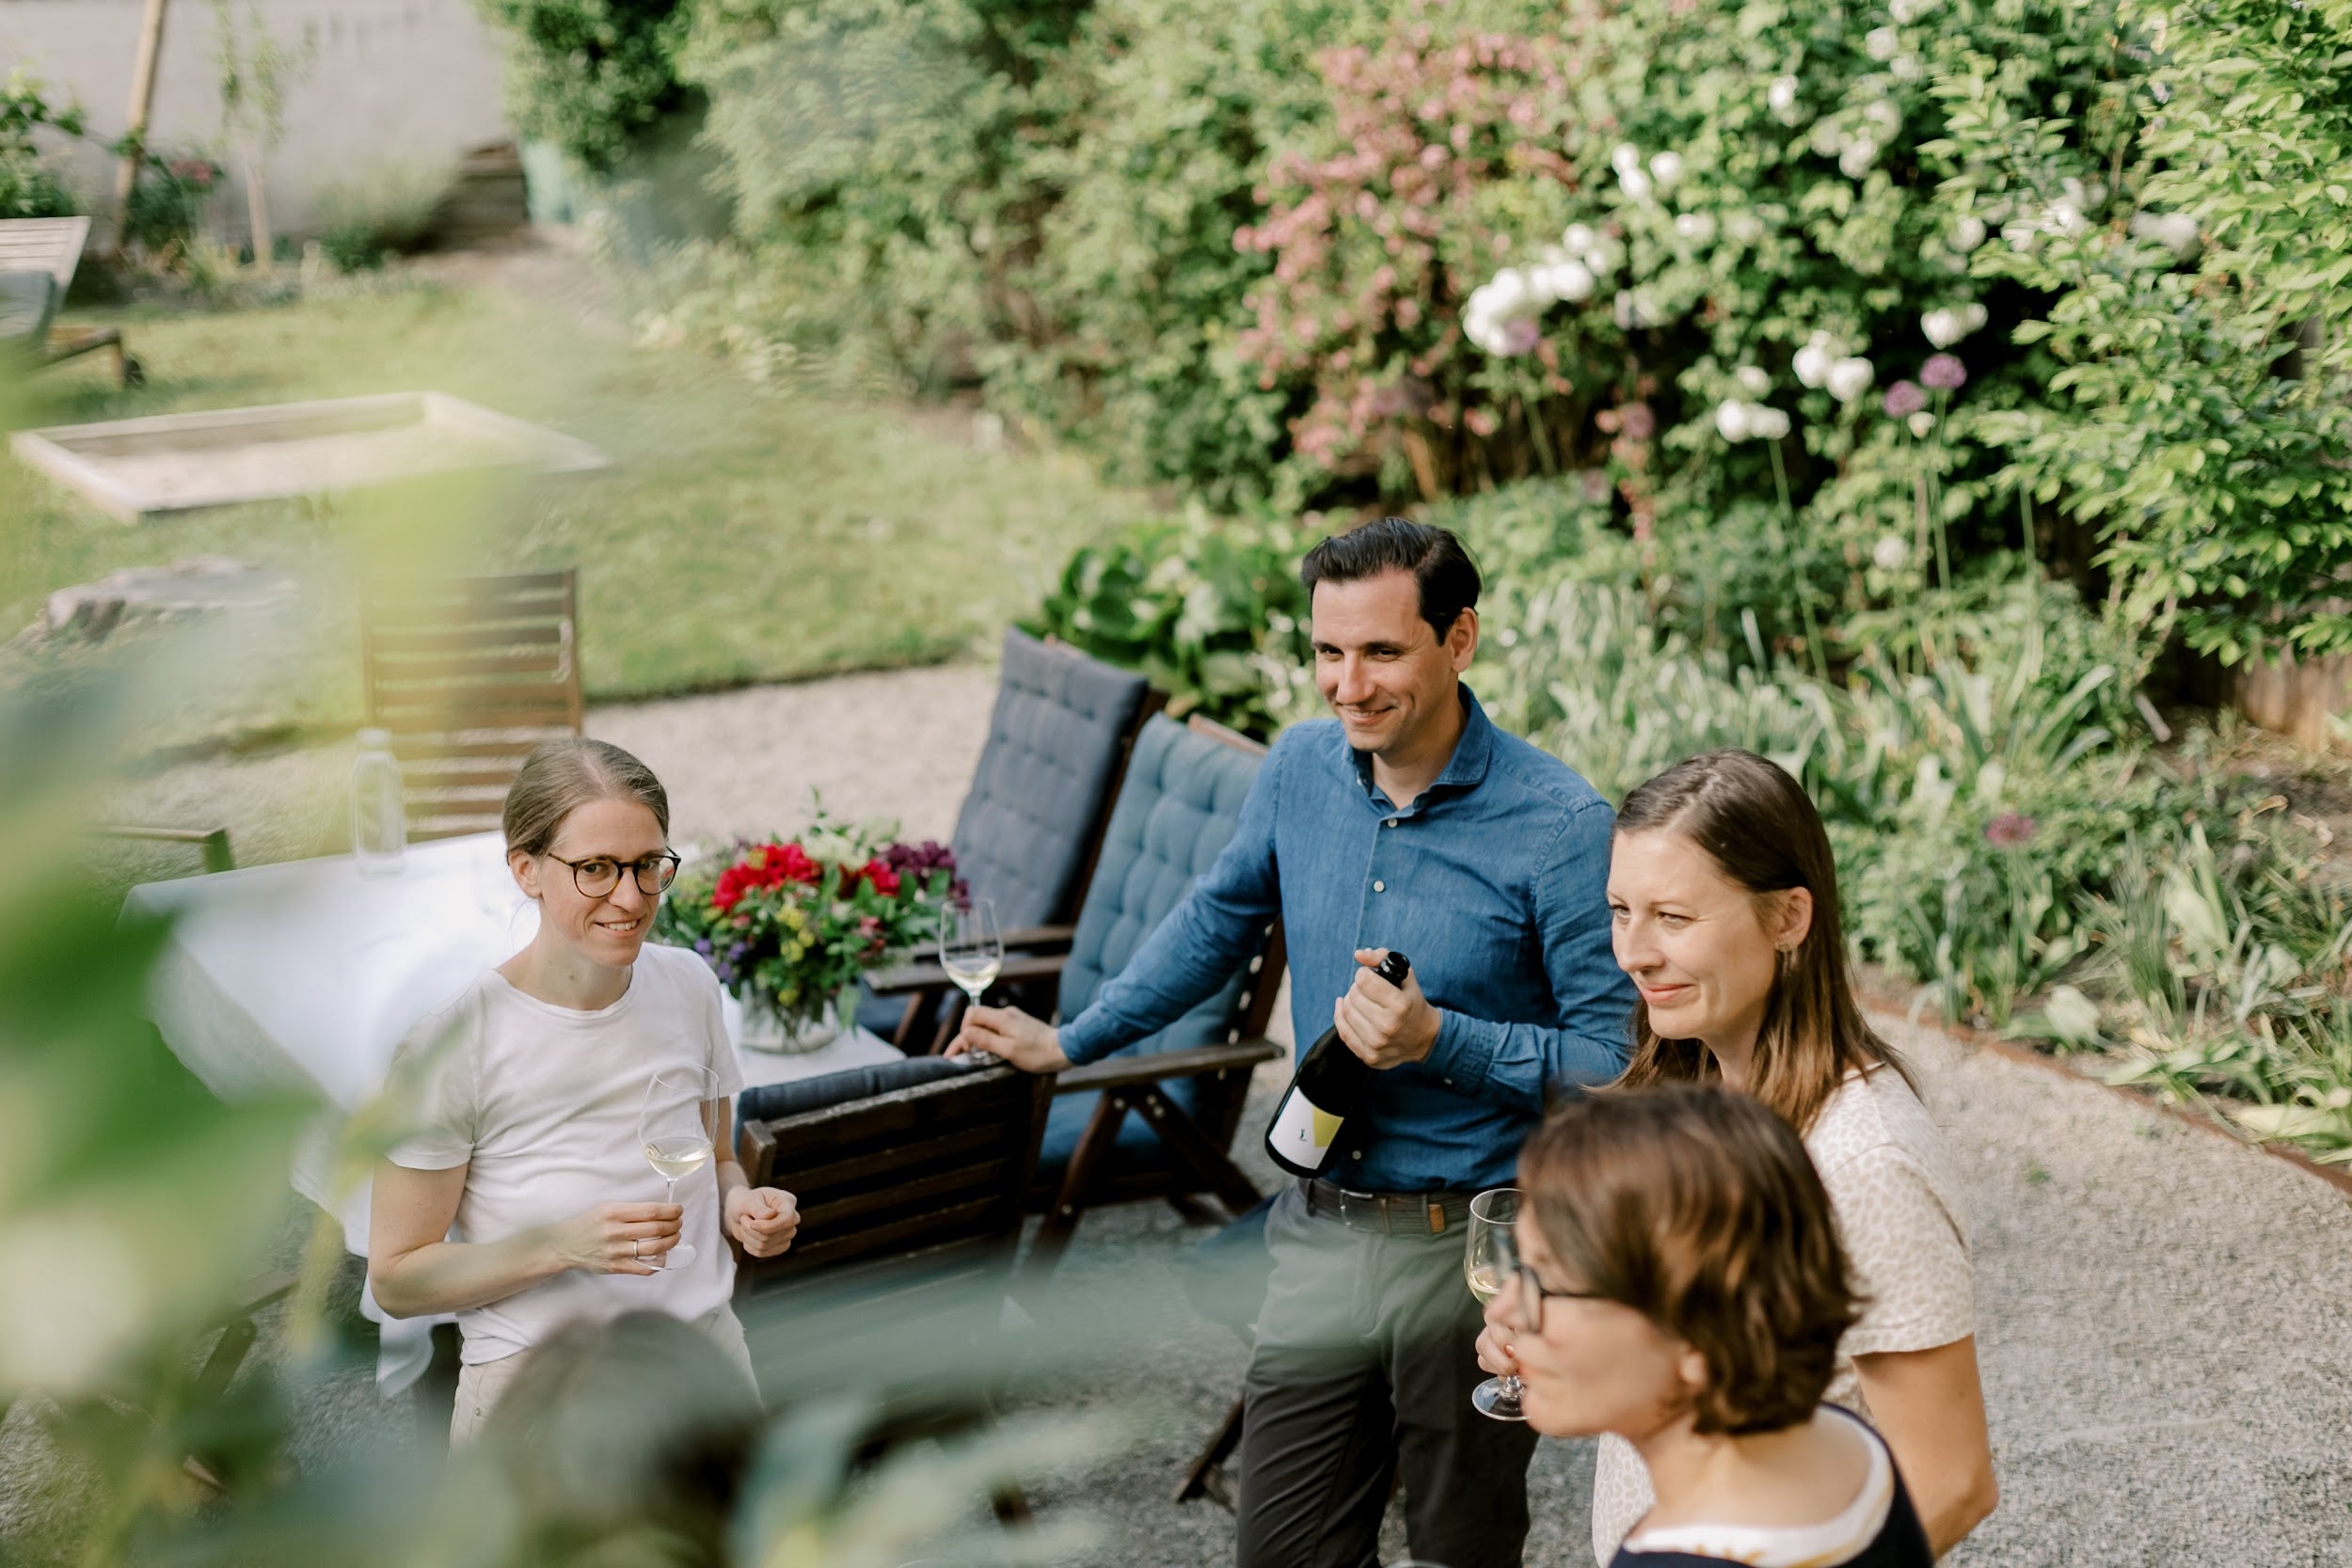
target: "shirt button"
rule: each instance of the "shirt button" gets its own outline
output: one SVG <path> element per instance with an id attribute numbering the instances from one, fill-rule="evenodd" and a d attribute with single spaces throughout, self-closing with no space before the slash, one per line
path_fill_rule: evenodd
<path id="1" fill-rule="evenodd" d="M 1380 880 L 1375 880 L 1373 886 L 1375 893 L 1385 892 L 1385 882 Z"/>
<path id="2" fill-rule="evenodd" d="M 1350 1158 L 1355 1161 L 1359 1162 L 1363 1159 L 1362 1151 L 1351 1151 Z"/>
<path id="3" fill-rule="evenodd" d="M 1388 828 L 1394 828 L 1398 826 L 1398 819 L 1392 817 L 1386 820 L 1384 826 Z"/>

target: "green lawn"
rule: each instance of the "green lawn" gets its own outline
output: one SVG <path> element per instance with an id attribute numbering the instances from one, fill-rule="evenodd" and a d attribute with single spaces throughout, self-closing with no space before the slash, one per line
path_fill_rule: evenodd
<path id="1" fill-rule="evenodd" d="M 438 388 L 597 444 L 616 464 L 604 474 L 527 483 L 443 483 L 119 524 L 10 461 L 0 458 L 0 641 L 34 618 L 47 593 L 123 567 L 213 552 L 294 571 L 329 627 L 303 672 L 310 692 L 282 705 L 305 721 L 342 723 L 356 707 L 357 652 L 344 611 L 362 563 L 389 560 L 459 572 L 573 563 L 582 574 L 582 671 L 592 697 L 639 696 L 935 659 L 990 642 L 1008 618 L 1028 609 L 1073 546 L 1145 504 L 1141 497 L 1104 489 L 1074 457 L 976 451 L 951 420 L 758 390 L 726 365 L 690 352 L 632 347 L 613 329 L 504 288 L 417 286 L 385 293 L 209 314 L 79 315 L 123 325 L 151 379 L 129 392 L 116 390 L 97 357 L 29 378 L 32 406 L 10 422 L 69 422 L 387 390 Z"/>

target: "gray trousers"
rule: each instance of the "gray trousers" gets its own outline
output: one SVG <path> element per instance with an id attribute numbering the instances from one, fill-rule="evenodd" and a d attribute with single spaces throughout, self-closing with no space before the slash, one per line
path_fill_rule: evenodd
<path id="1" fill-rule="evenodd" d="M 1361 1568 L 1377 1562 L 1377 1534 L 1392 1481 L 1401 1478 L 1410 1556 L 1449 1568 L 1518 1568 L 1527 1529 L 1526 1471 L 1537 1436 L 1525 1423 L 1493 1421 L 1471 1407 L 1470 1391 L 1486 1376 L 1474 1359 L 1481 1310 L 1465 1283 L 1463 1227 L 1437 1235 L 1365 1233 L 1308 1211 L 1302 1189 L 1283 1192 L 1269 1213 L 1266 1235 L 1274 1261 L 1246 1385 L 1238 1529 L 1238 1568 Z"/>

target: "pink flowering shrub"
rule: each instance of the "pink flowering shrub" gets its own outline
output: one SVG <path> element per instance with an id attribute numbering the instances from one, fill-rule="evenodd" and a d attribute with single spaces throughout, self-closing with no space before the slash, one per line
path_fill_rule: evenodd
<path id="1" fill-rule="evenodd" d="M 1466 344 L 1462 306 L 1526 234 L 1558 230 L 1577 174 L 1563 149 L 1575 138 L 1573 38 L 1484 32 L 1444 37 L 1417 7 L 1418 19 L 1397 25 L 1378 48 L 1334 47 L 1316 62 L 1331 102 L 1331 121 L 1318 147 L 1277 153 L 1257 194 L 1266 216 L 1234 233 L 1235 249 L 1273 257 L 1273 274 L 1250 293 L 1240 352 L 1258 366 L 1262 387 L 1302 378 L 1312 385 L 1312 403 L 1292 427 L 1298 454 L 1327 474 L 1380 478 L 1386 490 L 1406 477 L 1425 497 L 1565 464 L 1559 443 L 1583 422 L 1570 344 L 1527 332 L 1523 357 L 1494 363 Z"/>

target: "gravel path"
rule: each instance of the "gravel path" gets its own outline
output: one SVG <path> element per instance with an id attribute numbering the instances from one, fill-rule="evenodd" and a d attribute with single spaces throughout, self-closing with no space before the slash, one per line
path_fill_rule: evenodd
<path id="1" fill-rule="evenodd" d="M 1972 1187 L 1980 1349 L 2003 1498 L 1998 1513 L 1951 1560 L 1967 1568 L 2214 1564 L 2352 1564 L 2352 1209 L 2336 1191 L 2289 1167 L 2114 1096 L 1886 1019 L 1880 1022 L 1910 1051 Z M 596 709 L 589 728 L 641 753 L 670 784 L 681 837 L 797 826 L 813 786 L 841 814 L 897 816 L 910 833 L 946 837 L 983 733 L 993 680 L 987 670 L 957 667 Z M 1197 1231 L 1165 1208 L 1136 1207 L 1089 1216 L 1063 1266 L 1068 1297 L 1133 1300 L 1133 1362 L 1113 1371 L 1073 1365 L 1057 1388 L 1073 1406 L 1141 1397 L 1136 1447 L 1122 1460 L 1039 1490 L 1044 1510 L 1087 1506 L 1106 1517 L 1119 1548 L 1104 1557 L 1133 1568 L 1198 1568 L 1230 1560 L 1232 1521 L 1213 1504 L 1169 1502 L 1184 1464 L 1237 1388 L 1242 1352 L 1232 1336 L 1199 1320 L 1176 1285 Z M 218 803 L 254 847 L 330 835 L 344 752 L 331 749 L 186 769 L 130 785 L 121 808 Z M 1582 1568 L 1590 1460 L 1583 1445 L 1546 1443 L 1536 1463 L 1531 1564 Z M 358 1382 L 314 1391 L 313 1418 L 321 1432 L 363 1429 L 395 1418 Z M 1274 1081 L 1263 1073 L 1247 1128 L 1262 1123 Z M 27 1438 L 22 1411 L 8 1422 L 19 1466 Z"/>

